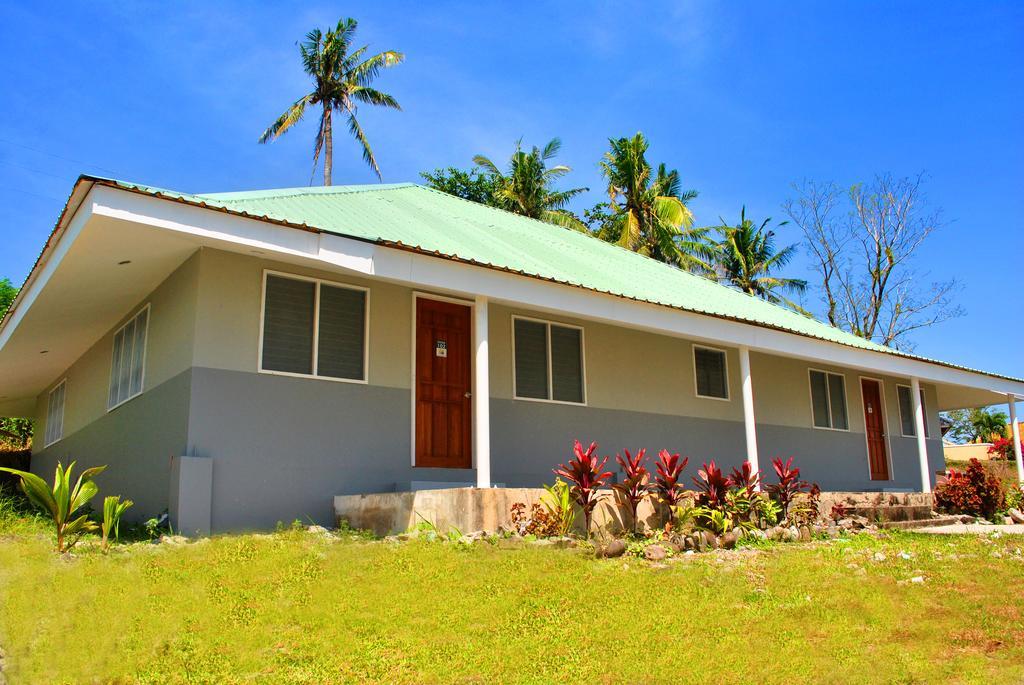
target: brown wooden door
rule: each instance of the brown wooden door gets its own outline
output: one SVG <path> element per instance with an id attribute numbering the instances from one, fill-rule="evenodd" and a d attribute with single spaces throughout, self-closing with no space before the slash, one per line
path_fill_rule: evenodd
<path id="1" fill-rule="evenodd" d="M 416 466 L 422 467 L 471 468 L 471 362 L 470 351 L 471 325 L 470 306 L 422 298 L 416 298 L 416 417 L 415 444 Z"/>
<path id="2" fill-rule="evenodd" d="M 889 474 L 885 431 L 884 412 L 881 396 L 881 386 L 878 381 L 867 379 L 861 379 L 862 393 L 864 408 L 870 474 L 871 480 L 889 480 Z"/>

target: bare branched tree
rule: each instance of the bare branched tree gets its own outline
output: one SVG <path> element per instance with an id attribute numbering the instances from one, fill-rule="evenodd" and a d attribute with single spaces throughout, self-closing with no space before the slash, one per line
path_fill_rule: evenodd
<path id="1" fill-rule="evenodd" d="M 922 193 L 923 176 L 900 178 L 878 176 L 869 184 L 856 184 L 845 192 L 833 183 L 821 184 L 809 180 L 793 186 L 797 198 L 786 201 L 784 208 L 791 220 L 803 230 L 807 246 L 821 279 L 822 298 L 829 323 L 867 339 L 898 348 L 913 348 L 908 336 L 915 331 L 963 315 L 963 309 L 952 300 L 959 283 L 954 279 L 926 284 L 927 274 L 918 273 L 914 266 L 915 254 L 927 238 L 942 225 L 941 212 L 927 208 Z"/>

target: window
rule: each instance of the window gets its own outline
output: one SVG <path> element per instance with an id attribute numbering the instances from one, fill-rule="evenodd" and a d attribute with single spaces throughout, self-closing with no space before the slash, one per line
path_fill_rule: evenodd
<path id="1" fill-rule="evenodd" d="M 66 386 L 66 380 L 63 380 L 51 390 L 48 397 L 46 421 L 44 440 L 44 447 L 47 447 L 60 440 L 63 436 L 63 427 Z"/>
<path id="2" fill-rule="evenodd" d="M 366 382 L 368 293 L 366 289 L 329 283 L 319 280 L 285 276 L 267 273 L 265 277 L 260 365 L 260 371 L 310 376 L 329 379 Z"/>
<path id="3" fill-rule="evenodd" d="M 544 321 L 513 317 L 514 359 L 514 396 L 519 399 L 534 399 L 581 404 L 585 403 L 583 348 L 583 333 L 581 328 L 556 324 Z"/>
<path id="4" fill-rule="evenodd" d="M 818 428 L 845 430 L 849 430 L 844 375 L 813 370 L 809 370 L 813 425 Z"/>
<path id="5" fill-rule="evenodd" d="M 149 311 L 149 305 L 147 305 L 114 334 L 111 373 L 108 398 L 108 411 L 139 395 L 143 391 L 145 358 Z"/>
<path id="6" fill-rule="evenodd" d="M 905 437 L 916 437 L 916 424 L 912 399 L 912 389 L 910 386 L 898 385 L 897 388 L 900 412 L 902 435 Z M 927 414 L 924 391 L 922 387 L 920 390 L 920 399 L 923 412 L 924 424 L 924 434 L 926 438 L 929 437 Z"/>
<path id="7" fill-rule="evenodd" d="M 696 393 L 698 397 L 729 400 L 726 355 L 724 351 L 694 345 L 694 358 Z"/>

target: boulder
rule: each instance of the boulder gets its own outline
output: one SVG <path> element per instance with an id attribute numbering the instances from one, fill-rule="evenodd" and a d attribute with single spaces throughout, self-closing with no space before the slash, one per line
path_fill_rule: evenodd
<path id="1" fill-rule="evenodd" d="M 1018 509 L 1012 508 L 1008 511 L 1008 515 L 1014 523 L 1019 524 L 1024 524 L 1024 512 L 1022 512 Z"/>
<path id="2" fill-rule="evenodd" d="M 601 549 L 600 555 L 606 558 L 613 558 L 622 556 L 626 550 L 626 543 L 620 539 L 613 539 Z"/>
<path id="3" fill-rule="evenodd" d="M 721 547 L 724 549 L 734 549 L 741 535 L 739 529 L 735 529 L 727 533 L 721 538 Z"/>
<path id="4" fill-rule="evenodd" d="M 707 549 L 718 549 L 720 545 L 719 538 L 709 531 L 703 531 L 702 533 L 704 544 Z"/>
<path id="5" fill-rule="evenodd" d="M 812 538 L 810 528 L 805 525 L 799 528 L 798 533 L 798 537 L 800 542 L 810 542 Z"/>
<path id="6" fill-rule="evenodd" d="M 644 551 L 644 556 L 648 561 L 657 562 L 664 560 L 668 556 L 666 548 L 658 544 L 653 544 L 646 547 Z"/>

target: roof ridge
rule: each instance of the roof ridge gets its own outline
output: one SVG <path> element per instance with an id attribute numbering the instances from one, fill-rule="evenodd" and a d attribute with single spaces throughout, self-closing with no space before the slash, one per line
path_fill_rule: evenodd
<path id="1" fill-rule="evenodd" d="M 257 199 L 277 199 L 287 197 L 354 194 L 369 192 L 377 192 L 395 190 L 411 187 L 417 187 L 417 184 L 410 182 L 398 182 L 389 184 L 354 184 L 334 186 L 312 186 L 306 187 L 272 188 L 261 191 L 231 191 L 212 193 L 201 193 L 193 194 L 194 197 L 221 202 L 240 202 Z"/>

